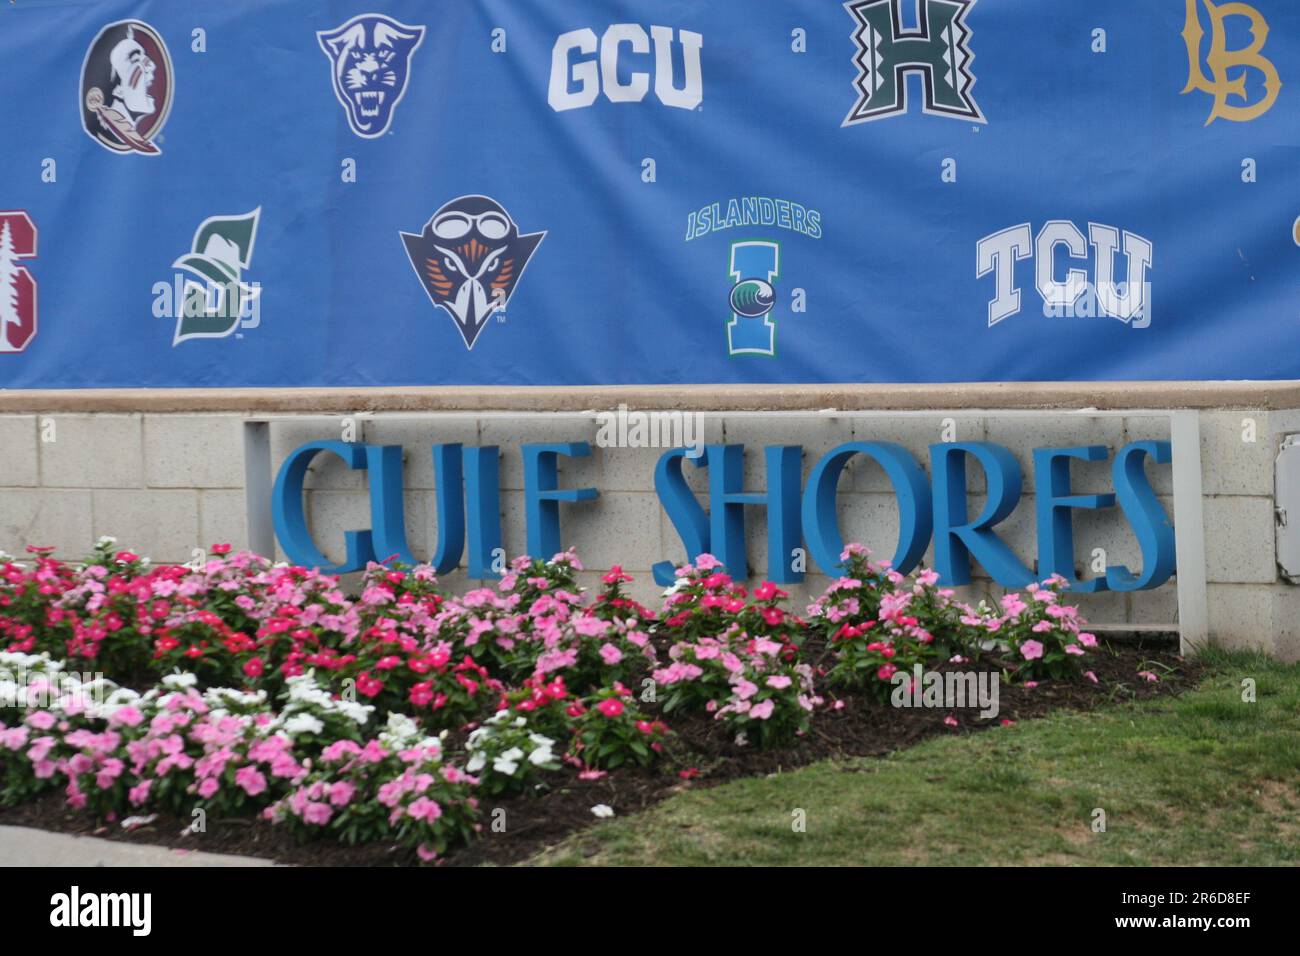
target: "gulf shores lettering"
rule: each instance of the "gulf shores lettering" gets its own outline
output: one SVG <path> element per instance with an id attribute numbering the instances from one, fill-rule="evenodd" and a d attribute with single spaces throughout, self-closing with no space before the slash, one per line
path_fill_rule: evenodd
<path id="1" fill-rule="evenodd" d="M 854 441 L 834 448 L 817 461 L 801 488 L 802 447 L 774 444 L 763 448 L 767 492 L 743 491 L 744 445 L 708 444 L 696 458 L 688 448 L 672 448 L 660 455 L 654 471 L 654 487 L 690 558 L 711 552 L 737 580 L 748 577 L 744 506 L 764 507 L 767 519 L 767 577 L 778 583 L 797 583 L 805 576 L 799 556 L 807 554 L 825 574 L 837 577 L 844 543 L 837 521 L 837 492 L 843 469 L 856 454 L 874 460 L 892 481 L 901 530 L 891 564 L 904 574 L 918 565 L 933 539 L 935 568 L 944 587 L 970 583 L 972 560 L 981 564 L 998 584 L 1014 588 L 1060 573 L 1077 592 L 1148 590 L 1160 586 L 1175 572 L 1175 532 L 1147 477 L 1146 461 L 1165 466 L 1173 461 L 1169 441 L 1129 442 L 1114 455 L 1111 468 L 1113 492 L 1081 495 L 1070 490 L 1070 463 L 1107 461 L 1111 453 L 1104 444 L 1033 450 L 1038 559 L 1036 571 L 1022 562 L 994 530 L 1021 502 L 1022 474 L 1017 460 L 1004 446 L 980 441 L 930 445 L 930 478 L 907 449 L 888 441 Z M 328 440 L 307 443 L 294 450 L 280 465 L 271 506 L 276 534 L 289 560 L 333 573 L 356 571 L 379 559 L 415 563 L 406 540 L 403 500 L 403 448 Z M 436 483 L 437 545 L 429 561 L 441 575 L 456 569 L 468 542 L 468 577 L 495 578 L 502 572 L 498 446 L 435 445 L 431 449 Z M 305 516 L 302 488 L 311 462 L 323 452 L 339 456 L 351 469 L 367 471 L 371 528 L 345 532 L 346 560 L 334 565 L 317 549 Z M 558 459 L 591 455 L 588 442 L 522 444 L 527 553 L 544 557 L 561 551 L 560 504 L 595 500 L 598 489 L 559 487 Z M 1119 564 L 1086 581 L 1075 576 L 1072 511 L 1119 508 L 1140 546 L 1142 566 L 1137 572 Z M 966 479 L 968 458 L 978 463 L 987 479 L 986 502 L 977 516 L 970 516 Z M 682 470 L 685 461 L 708 472 L 708 511 L 697 501 Z M 662 560 L 652 570 L 661 586 L 673 583 L 674 564 Z"/>

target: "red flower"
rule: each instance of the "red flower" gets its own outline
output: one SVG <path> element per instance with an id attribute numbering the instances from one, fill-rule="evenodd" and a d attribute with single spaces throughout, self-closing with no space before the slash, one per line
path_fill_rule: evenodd
<path id="1" fill-rule="evenodd" d="M 216 555 L 224 555 L 230 553 L 232 546 L 226 542 L 222 544 L 215 544 L 211 546 L 212 553 Z"/>
<path id="2" fill-rule="evenodd" d="M 257 678 L 263 675 L 265 665 L 260 658 L 255 657 L 248 660 L 243 666 L 243 671 L 249 678 Z"/>
<path id="3" fill-rule="evenodd" d="M 623 570 L 620 565 L 613 565 L 608 572 L 602 577 L 602 581 L 607 584 L 612 584 L 620 582 L 629 582 L 633 580 L 631 576 L 626 574 Z"/>
<path id="4" fill-rule="evenodd" d="M 610 718 L 619 717 L 624 711 L 624 706 L 622 702 L 614 697 L 603 701 L 596 707 L 604 717 Z"/>

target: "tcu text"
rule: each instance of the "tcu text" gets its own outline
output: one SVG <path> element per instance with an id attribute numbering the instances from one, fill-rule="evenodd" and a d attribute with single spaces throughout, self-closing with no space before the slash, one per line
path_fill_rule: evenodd
<path id="1" fill-rule="evenodd" d="M 988 323 L 990 327 L 1021 310 L 1021 290 L 1016 283 L 1015 262 L 1034 257 L 1035 286 L 1044 303 L 1045 316 L 1107 315 L 1141 329 L 1150 325 L 1150 284 L 1147 278 L 1153 259 L 1152 242 L 1134 233 L 1122 231 L 1114 227 L 1096 223 L 1088 223 L 1088 237 L 1072 222 L 1056 219 L 1045 223 L 1034 238 L 1029 222 L 1013 226 L 980 239 L 977 244 L 977 278 L 994 273 L 996 295 L 988 305 Z M 1115 256 L 1121 250 L 1127 260 L 1126 280 L 1115 282 Z M 1067 268 L 1059 279 L 1058 261 L 1065 259 L 1092 265 L 1091 280 L 1088 268 Z M 1086 294 L 1089 303 L 1080 305 Z"/>

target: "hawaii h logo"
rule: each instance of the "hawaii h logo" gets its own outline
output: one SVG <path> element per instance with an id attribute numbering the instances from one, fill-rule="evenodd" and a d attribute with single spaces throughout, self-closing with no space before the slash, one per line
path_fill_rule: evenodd
<path id="1" fill-rule="evenodd" d="M 849 126 L 907 113 L 906 73 L 920 73 L 925 81 L 925 114 L 987 122 L 970 92 L 976 79 L 970 68 L 974 58 L 967 45 L 971 33 L 965 18 L 976 0 L 917 0 L 918 29 L 905 31 L 902 25 L 902 0 L 851 0 L 843 5 L 858 25 L 852 36 L 859 49 L 853 60 L 859 71 L 854 84 L 859 97 L 842 125 Z"/>

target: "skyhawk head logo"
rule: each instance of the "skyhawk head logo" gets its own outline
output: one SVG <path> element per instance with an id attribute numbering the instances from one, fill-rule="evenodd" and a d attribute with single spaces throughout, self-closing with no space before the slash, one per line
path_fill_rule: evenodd
<path id="1" fill-rule="evenodd" d="M 365 138 L 377 138 L 388 130 L 395 109 L 407 87 L 411 57 L 422 41 L 425 31 L 424 26 L 408 26 L 382 15 L 365 14 L 354 17 L 335 30 L 317 32 L 318 43 L 331 61 L 334 90 L 347 115 L 349 124 L 354 133 Z"/>
<path id="2" fill-rule="evenodd" d="M 546 231 L 522 235 L 507 211 L 492 198 L 474 195 L 451 200 L 436 212 L 420 234 L 400 233 L 411 262 L 433 304 L 444 309 L 455 323 L 470 350 L 492 314 L 504 308 Z"/>

